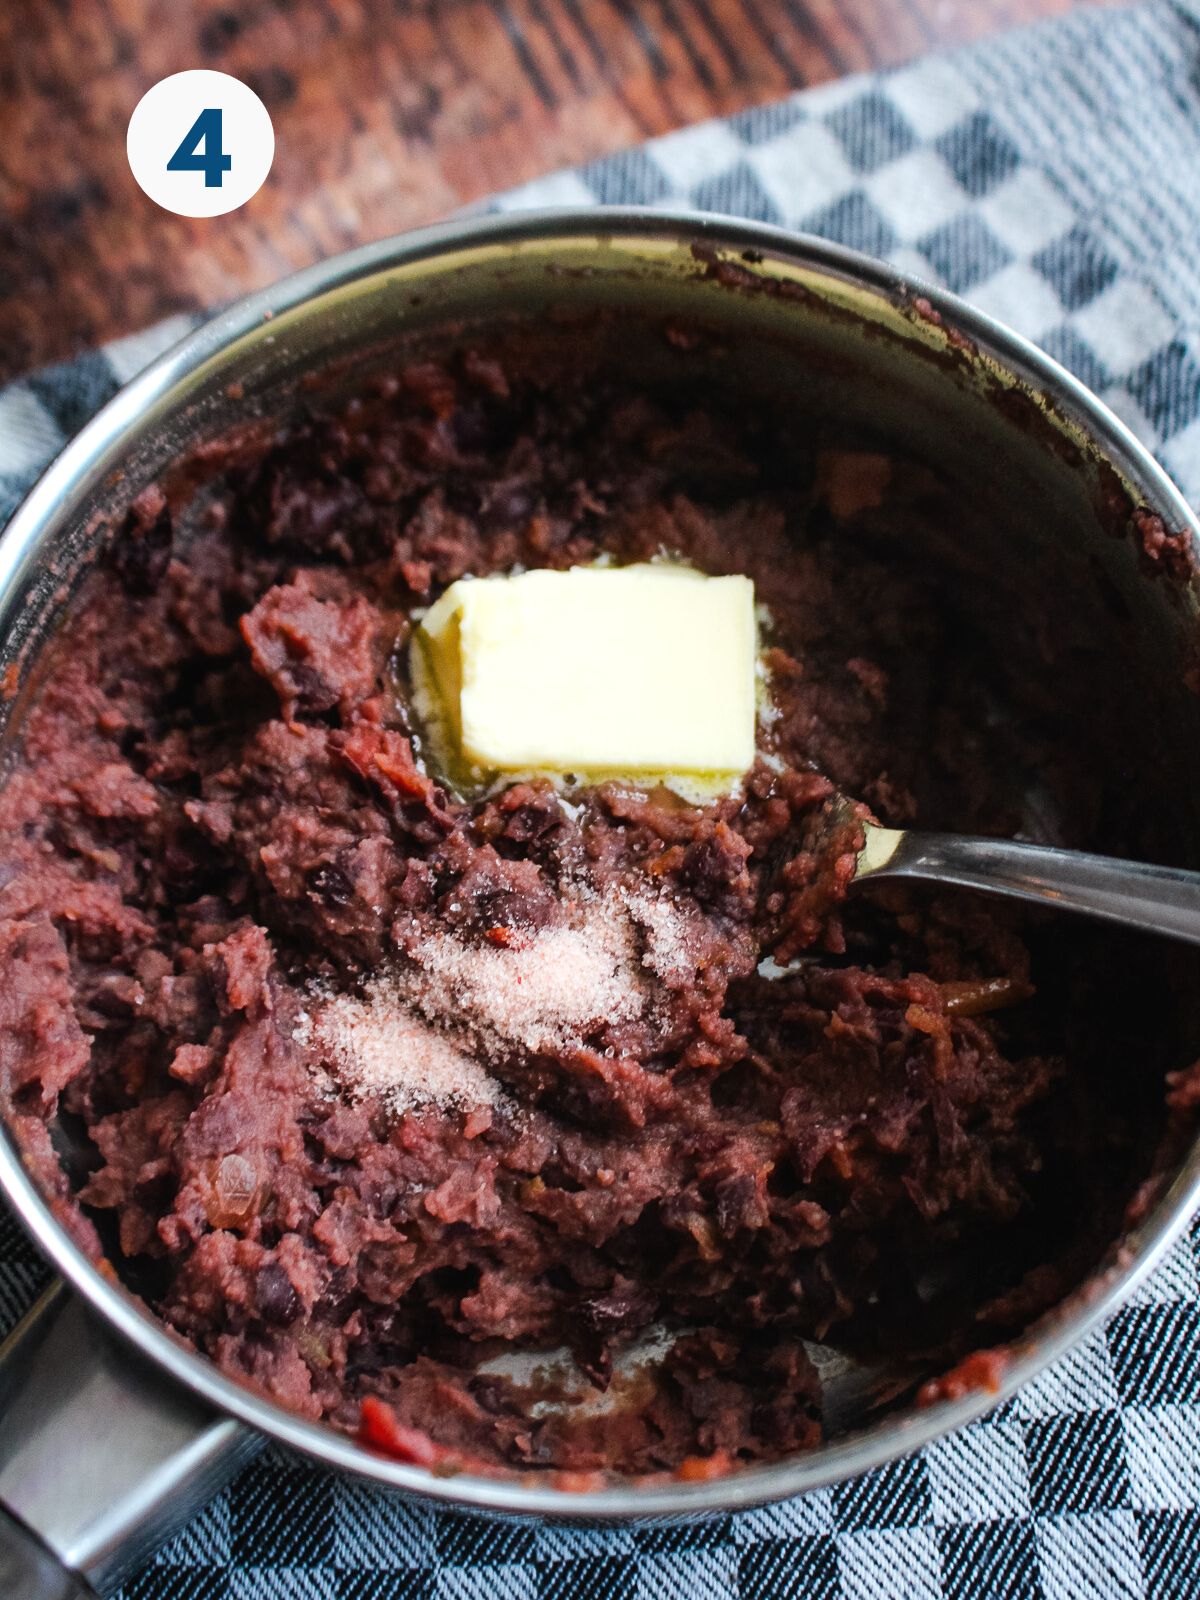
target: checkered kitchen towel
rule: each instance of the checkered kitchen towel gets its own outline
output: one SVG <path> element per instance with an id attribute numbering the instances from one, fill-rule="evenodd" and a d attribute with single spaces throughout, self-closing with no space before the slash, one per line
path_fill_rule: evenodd
<path id="1" fill-rule="evenodd" d="M 789 1503 L 692 1527 L 589 1531 L 496 1523 L 413 1507 L 269 1451 L 124 1588 L 124 1600 L 469 1600 L 769 1600 L 783 1596 L 872 1600 L 1117 1600 L 1200 1597 L 1200 1228 L 1107 1326 L 990 1418 L 872 1476 Z M 1200 501 L 1200 0 L 1122 11 L 1082 9 L 1068 19 L 882 75 L 852 78 L 531 184 L 496 201 L 501 209 L 559 203 L 685 204 L 800 227 L 869 251 L 949 286 L 1038 341 L 1097 390 L 1155 451 L 1191 497 Z M 115 388 L 188 326 L 181 319 L 0 391 L 0 522 L 43 463 Z M 45 1273 L 12 1223 L 0 1223 L 0 1319 L 10 1324 L 32 1298 Z"/>

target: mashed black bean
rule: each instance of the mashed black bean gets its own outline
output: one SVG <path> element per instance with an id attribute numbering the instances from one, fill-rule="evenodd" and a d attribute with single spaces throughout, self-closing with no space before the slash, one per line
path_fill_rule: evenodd
<path id="1" fill-rule="evenodd" d="M 1064 768 L 1037 727 L 989 719 L 936 565 L 905 556 L 896 531 L 949 512 L 933 473 L 864 443 L 784 440 L 764 419 L 471 353 L 406 367 L 347 409 L 300 424 L 229 474 L 188 536 L 161 490 L 144 493 L 77 601 L 25 724 L 22 754 L 2 794 L 0 1064 L 5 1102 L 30 1160 L 85 1246 L 110 1258 L 169 1324 L 234 1375 L 291 1407 L 421 1460 L 454 1459 L 499 1468 L 692 1472 L 786 1454 L 821 1436 L 821 1392 L 806 1340 L 901 1356 L 926 1372 L 1020 1326 L 1059 1295 L 1082 1258 L 1053 1218 L 1065 1195 L 1105 1216 L 1078 1174 L 1127 1160 L 1132 1136 L 1119 1117 L 1091 1111 L 1086 1080 L 1118 1038 L 1075 1027 L 1125 961 L 1115 935 L 1094 935 L 1090 971 L 1066 983 L 1036 918 L 968 896 L 891 887 L 846 896 L 853 817 L 839 849 L 818 848 L 835 791 L 884 820 L 1010 832 L 1021 822 L 1012 773 Z M 666 554 L 713 572 L 747 572 L 765 608 L 769 703 L 744 791 L 706 807 L 617 784 L 563 794 L 541 781 L 463 798 L 427 765 L 404 669 L 413 615 L 460 575 Z M 314 998 L 363 997 L 381 972 L 403 975 L 432 937 L 496 954 L 561 925 L 579 896 L 668 905 L 682 934 L 671 969 L 640 961 L 638 1005 L 586 1019 L 564 1039 L 488 1039 L 485 1064 L 495 1095 L 410 1100 L 340 1084 L 312 1018 Z M 598 1390 L 628 1347 L 664 1326 L 675 1344 L 620 1408 L 537 1408 L 492 1359 L 514 1349 L 566 1346 Z M 422 1020 L 460 1048 L 483 1049 L 463 1017 Z M 51 1137 L 68 1126 L 91 1154 L 64 1170 Z"/>

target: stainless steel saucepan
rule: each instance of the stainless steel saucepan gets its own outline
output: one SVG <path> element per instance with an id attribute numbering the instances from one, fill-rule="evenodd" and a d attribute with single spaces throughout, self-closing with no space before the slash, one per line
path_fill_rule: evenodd
<path id="1" fill-rule="evenodd" d="M 734 220 L 639 211 L 518 214 L 446 226 L 373 245 L 311 269 L 218 315 L 120 392 L 65 450 L 16 513 L 0 545 L 0 671 L 13 663 L 27 684 L 73 586 L 94 559 L 106 528 L 137 492 L 184 452 L 242 422 L 287 415 L 306 375 L 335 366 L 351 384 L 399 335 L 516 314 L 538 320 L 622 308 L 706 327 L 721 381 L 797 395 L 938 464 L 970 494 L 1003 509 L 1003 545 L 979 554 L 994 565 L 1000 590 L 1014 565 L 1033 563 L 1063 589 L 1074 627 L 1114 630 L 1160 754 L 1131 776 L 1160 814 L 1179 866 L 1200 865 L 1200 700 L 1183 685 L 1200 636 L 1197 590 L 1153 581 L 1121 528 L 1139 505 L 1196 537 L 1200 529 L 1178 492 L 1124 427 L 1070 375 L 1018 337 L 944 293 L 910 284 L 885 266 L 829 244 Z M 0 1185 L 20 1219 L 60 1276 L 0 1357 L 0 1594 L 36 1599 L 110 1591 L 154 1543 L 192 1514 L 264 1437 L 408 1495 L 468 1510 L 592 1520 L 723 1512 L 795 1494 L 875 1468 L 977 1418 L 1083 1336 L 1161 1257 L 1200 1200 L 1200 1145 L 1186 1150 L 1153 1203 L 1087 1283 L 1013 1346 L 998 1389 L 858 1419 L 848 1407 L 844 1429 L 812 1452 L 712 1482 L 614 1486 L 580 1494 L 468 1474 L 448 1479 L 381 1457 L 239 1385 L 167 1331 L 141 1302 L 84 1257 L 28 1173 L 8 1135 L 0 1133 Z M 650 370 L 683 358 L 686 340 L 663 339 L 627 353 Z M 3 742 L 19 735 L 21 695 L 4 710 Z"/>

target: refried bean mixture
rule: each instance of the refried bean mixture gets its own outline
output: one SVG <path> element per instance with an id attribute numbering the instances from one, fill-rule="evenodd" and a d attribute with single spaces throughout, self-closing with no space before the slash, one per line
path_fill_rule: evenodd
<path id="1" fill-rule="evenodd" d="M 1146 1142 L 1118 1083 L 1140 1024 L 1137 942 L 930 887 L 846 891 L 859 817 L 1011 834 L 1032 773 L 1085 836 L 1096 816 L 1095 781 L 1066 758 L 1035 684 L 1028 717 L 999 715 L 935 561 L 905 554 L 911 529 L 954 512 L 930 467 L 684 393 L 642 393 L 593 375 L 543 372 L 478 348 L 404 366 L 343 408 L 322 408 L 225 472 L 189 525 L 159 488 L 143 492 L 77 599 L 24 719 L 21 752 L 0 798 L 0 1083 L 25 1154 L 78 1238 L 222 1369 L 288 1406 L 418 1462 L 492 1470 L 704 1474 L 806 1448 L 823 1433 L 816 1344 L 887 1362 L 881 1399 L 1020 1329 L 1076 1281 L 1118 1228 Z M 765 689 L 756 763 L 737 795 L 697 808 L 668 791 L 526 782 L 458 794 L 430 763 L 406 677 L 413 618 L 459 576 L 589 563 L 602 554 L 619 563 L 667 557 L 752 578 L 763 613 Z M 565 1405 L 505 1367 L 505 1355 L 567 1348 L 582 1378 Z M 843 793 L 858 807 L 830 837 L 831 801 Z"/>

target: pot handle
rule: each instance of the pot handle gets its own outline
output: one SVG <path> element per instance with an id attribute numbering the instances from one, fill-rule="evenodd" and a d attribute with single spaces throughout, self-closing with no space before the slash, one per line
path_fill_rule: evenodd
<path id="1" fill-rule="evenodd" d="M 76 1600 L 109 1594 L 157 1544 L 183 1525 L 261 1445 L 261 1438 L 233 1419 L 220 1416 L 116 1340 L 60 1281 L 51 1286 L 0 1348 L 0 1595 L 28 1600 Z"/>
<path id="2" fill-rule="evenodd" d="M 40 1541 L 5 1511 L 0 1511 L 0 1592 L 14 1600 L 89 1600 L 94 1592 L 84 1587 Z"/>

